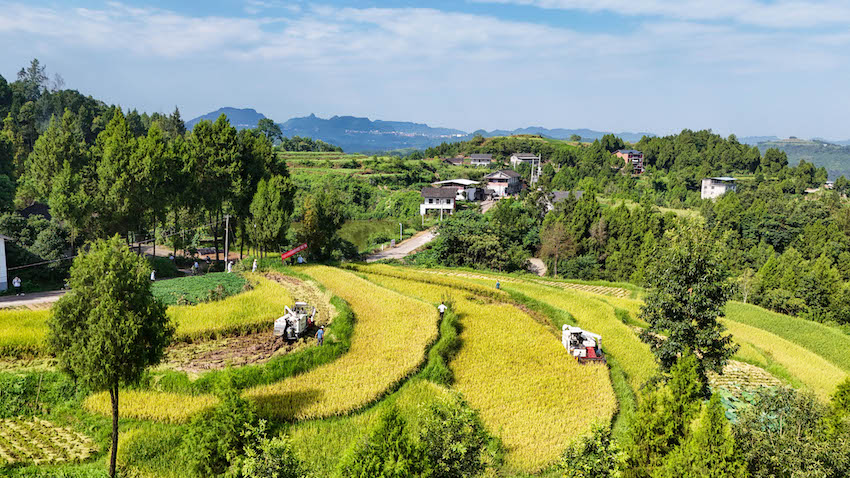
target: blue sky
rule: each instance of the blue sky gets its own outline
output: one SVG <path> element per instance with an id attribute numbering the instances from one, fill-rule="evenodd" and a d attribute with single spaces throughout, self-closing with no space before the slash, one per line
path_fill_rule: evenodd
<path id="1" fill-rule="evenodd" d="M 187 119 L 223 106 L 251 107 L 279 121 L 306 114 L 367 116 L 373 119 L 407 120 L 468 130 L 534 126 L 670 133 L 686 128 L 710 128 L 721 134 L 850 138 L 850 88 L 850 2 L 829 0 L 587 0 L 327 1 L 279 1 L 275 0 L 172 2 L 161 0 L 122 2 L 37 0 L 0 2 L 0 74 L 9 79 L 35 56 L 53 73 L 60 73 L 69 87 L 127 108 L 168 112 L 178 105 Z"/>

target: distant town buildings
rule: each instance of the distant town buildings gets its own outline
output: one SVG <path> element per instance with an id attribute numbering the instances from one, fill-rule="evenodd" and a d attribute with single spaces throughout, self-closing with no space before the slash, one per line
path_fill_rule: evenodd
<path id="1" fill-rule="evenodd" d="M 630 149 L 623 149 L 613 152 L 614 155 L 624 160 L 624 166 L 628 166 L 631 165 L 633 174 L 642 174 L 644 171 L 644 156 L 642 152 Z"/>
<path id="2" fill-rule="evenodd" d="M 516 171 L 510 170 L 501 170 L 489 174 L 484 177 L 484 180 L 487 181 L 487 189 L 493 190 L 493 195 L 501 197 L 516 194 L 521 190 L 521 177 Z"/>
<path id="3" fill-rule="evenodd" d="M 705 178 L 702 180 L 701 191 L 701 199 L 714 199 L 728 192 L 732 192 L 736 191 L 736 178 L 730 177 L 714 177 L 710 178 Z"/>

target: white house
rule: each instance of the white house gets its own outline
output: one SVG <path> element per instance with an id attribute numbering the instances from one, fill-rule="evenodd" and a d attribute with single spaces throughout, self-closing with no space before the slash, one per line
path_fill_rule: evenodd
<path id="1" fill-rule="evenodd" d="M 476 167 L 482 166 L 487 168 L 493 161 L 492 154 L 480 154 L 476 153 L 470 155 L 470 165 Z"/>
<path id="2" fill-rule="evenodd" d="M 424 216 L 430 211 L 439 211 L 441 218 L 444 213 L 453 214 L 455 207 L 455 201 L 457 193 L 457 188 L 441 188 L 427 187 L 422 189 L 421 195 L 423 199 L 420 209 L 420 215 Z"/>
<path id="3" fill-rule="evenodd" d="M 440 188 L 452 188 L 456 190 L 456 201 L 473 200 L 469 198 L 469 189 L 477 189 L 481 182 L 460 178 L 462 179 L 451 179 L 432 183 L 432 186 Z M 473 192 L 473 199 L 474 197 L 474 190 Z"/>
<path id="4" fill-rule="evenodd" d="M 8 237 L 0 234 L 0 291 L 4 291 L 8 289 L 8 285 L 9 285 L 7 269 L 6 252 L 5 242 L 12 239 Z"/>
<path id="5" fill-rule="evenodd" d="M 500 170 L 483 177 L 487 182 L 487 189 L 492 190 L 495 196 L 508 196 L 517 193 L 521 190 L 521 178 L 519 174 L 512 170 Z"/>
<path id="6" fill-rule="evenodd" d="M 541 155 L 535 155 L 531 153 L 513 153 L 510 158 L 510 163 L 512 168 L 515 169 L 521 164 L 535 165 L 534 164 L 540 165 L 541 159 Z"/>
<path id="7" fill-rule="evenodd" d="M 736 191 L 736 183 L 735 185 L 736 178 L 728 177 L 714 177 L 710 178 L 703 178 L 701 186 L 701 199 L 713 199 L 718 197 L 727 192 L 732 192 Z"/>

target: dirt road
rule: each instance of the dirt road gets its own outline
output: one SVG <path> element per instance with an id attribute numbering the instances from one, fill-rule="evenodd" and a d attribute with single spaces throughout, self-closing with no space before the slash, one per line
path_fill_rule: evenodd
<path id="1" fill-rule="evenodd" d="M 530 258 L 529 261 L 531 265 L 529 268 L 530 272 L 534 273 L 542 277 L 546 275 L 548 269 L 544 262 L 538 258 Z"/>
<path id="2" fill-rule="evenodd" d="M 429 229 L 419 233 L 412 237 L 400 243 L 394 248 L 389 248 L 371 255 L 366 258 L 366 262 L 373 262 L 386 259 L 400 259 L 412 253 L 416 250 L 425 245 L 434 239 L 436 235 L 433 229 Z"/>
<path id="3" fill-rule="evenodd" d="M 66 290 L 53 291 L 29 293 L 22 296 L 10 296 L 0 297 L 0 308 L 17 308 L 44 309 L 48 308 L 55 302 L 65 294 Z"/>

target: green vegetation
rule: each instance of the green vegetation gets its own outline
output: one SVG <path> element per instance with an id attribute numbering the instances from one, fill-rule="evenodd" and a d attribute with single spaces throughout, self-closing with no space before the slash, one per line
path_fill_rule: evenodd
<path id="1" fill-rule="evenodd" d="M 238 274 L 222 273 L 211 273 L 203 275 L 178 278 L 165 281 L 157 281 L 152 284 L 151 289 L 155 297 L 165 305 L 192 305 L 214 299 L 218 300 L 242 292 L 248 282 L 244 277 Z"/>

